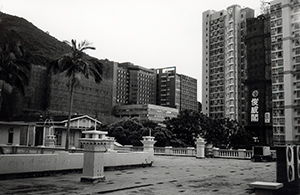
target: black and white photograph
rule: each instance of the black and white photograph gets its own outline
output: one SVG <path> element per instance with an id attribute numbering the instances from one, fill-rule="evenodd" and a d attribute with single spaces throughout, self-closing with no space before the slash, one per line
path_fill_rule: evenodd
<path id="1" fill-rule="evenodd" d="M 38 194 L 67 195 L 71 194 L 90 195 L 102 194 L 113 195 L 265 195 L 300 195 L 300 0 L 229 0 L 225 1 L 217 0 L 206 1 L 192 0 L 0 0 L 0 195 L 33 195 Z"/>

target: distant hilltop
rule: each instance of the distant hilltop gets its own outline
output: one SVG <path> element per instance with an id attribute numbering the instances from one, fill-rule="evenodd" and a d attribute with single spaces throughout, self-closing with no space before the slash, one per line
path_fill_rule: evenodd
<path id="1" fill-rule="evenodd" d="M 30 54 L 31 57 L 30 60 L 33 64 L 37 64 L 46 66 L 47 63 L 62 56 L 63 54 L 67 53 L 72 50 L 69 45 L 56 39 L 56 38 L 51 36 L 48 32 L 44 32 L 31 23 L 26 20 L 26 19 L 11 15 L 0 12 L 0 47 L 3 47 L 3 45 L 8 43 L 11 44 L 18 42 L 20 42 L 25 52 Z"/>

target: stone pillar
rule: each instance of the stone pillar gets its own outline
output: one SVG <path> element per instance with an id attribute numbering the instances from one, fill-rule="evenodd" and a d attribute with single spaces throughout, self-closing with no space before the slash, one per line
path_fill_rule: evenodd
<path id="1" fill-rule="evenodd" d="M 214 157 L 220 157 L 220 155 L 219 148 L 215 148 L 214 146 L 213 151 Z"/>
<path id="2" fill-rule="evenodd" d="M 246 157 L 246 149 L 238 149 L 238 154 L 239 158 L 245 159 Z"/>
<path id="3" fill-rule="evenodd" d="M 154 144 L 157 142 L 153 139 L 155 138 L 151 136 L 143 136 L 143 140 L 140 141 L 143 143 L 143 151 L 148 153 L 148 159 L 146 161 L 151 164 L 154 160 Z"/>
<path id="4" fill-rule="evenodd" d="M 106 139 L 105 134 L 107 134 L 107 132 L 106 132 L 94 130 L 92 131 L 85 131 L 81 133 L 85 134 L 85 138 L 79 138 L 79 140 L 82 144 L 84 148 L 84 156 L 83 169 L 83 173 L 81 177 L 81 182 L 85 182 L 94 183 L 105 181 L 104 170 L 104 154 L 110 147 L 112 141 L 114 141 L 110 139 Z"/>
<path id="5" fill-rule="evenodd" d="M 54 130 L 53 126 L 49 126 L 51 127 L 44 127 L 44 132 L 48 133 L 47 134 L 45 137 L 45 146 L 48 147 L 55 147 L 55 143 L 56 139 L 55 140 Z"/>
<path id="6" fill-rule="evenodd" d="M 142 138 L 144 139 L 140 141 L 143 143 L 143 151 L 148 152 L 154 154 L 154 144 L 157 142 L 153 139 L 155 138 L 151 136 L 143 136 Z"/>
<path id="7" fill-rule="evenodd" d="M 108 149 L 111 151 L 115 150 L 114 149 L 114 145 L 115 139 L 114 137 L 107 137 L 108 140 L 112 140 L 109 145 Z"/>
<path id="8" fill-rule="evenodd" d="M 197 149 L 196 158 L 200 158 L 201 159 L 205 158 L 205 145 L 206 143 L 204 139 L 200 137 L 199 137 L 196 142 Z"/>
<path id="9" fill-rule="evenodd" d="M 170 155 L 172 154 L 172 146 L 165 146 L 165 154 Z"/>
<path id="10" fill-rule="evenodd" d="M 192 156 L 194 155 L 193 151 L 196 149 L 193 147 L 187 147 L 187 155 Z"/>

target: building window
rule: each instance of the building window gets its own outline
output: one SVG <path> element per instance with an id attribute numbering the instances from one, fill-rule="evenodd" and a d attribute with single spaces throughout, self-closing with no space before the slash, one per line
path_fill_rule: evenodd
<path id="1" fill-rule="evenodd" d="M 9 128 L 8 135 L 8 144 L 13 144 L 13 138 L 14 132 L 14 128 Z"/>

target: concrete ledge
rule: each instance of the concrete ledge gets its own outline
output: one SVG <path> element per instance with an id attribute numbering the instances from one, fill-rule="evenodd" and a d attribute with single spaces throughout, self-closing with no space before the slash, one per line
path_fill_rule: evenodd
<path id="1" fill-rule="evenodd" d="M 283 187 L 283 184 L 281 183 L 269 182 L 265 182 L 255 181 L 257 182 L 250 183 L 249 186 L 255 188 L 262 189 L 271 190 L 275 190 L 279 189 Z"/>
<path id="2" fill-rule="evenodd" d="M 276 191 L 281 188 L 283 187 L 283 185 L 282 183 L 268 182 L 264 182 L 256 181 L 258 182 L 254 182 L 250 184 L 249 185 L 249 186 L 254 188 L 255 190 L 255 194 L 258 195 L 274 195 L 275 191 Z"/>

